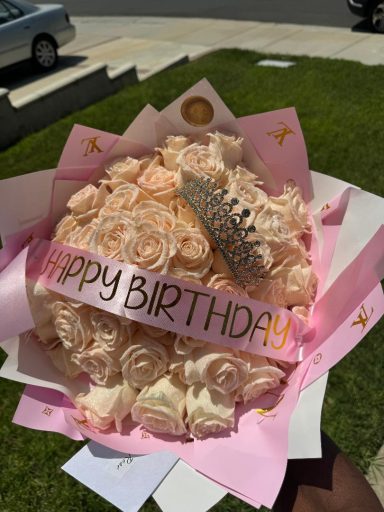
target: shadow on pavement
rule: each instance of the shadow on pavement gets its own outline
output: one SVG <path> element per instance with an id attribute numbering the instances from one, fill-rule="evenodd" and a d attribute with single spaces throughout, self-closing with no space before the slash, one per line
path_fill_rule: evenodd
<path id="1" fill-rule="evenodd" d="M 364 19 L 360 21 L 355 25 L 350 29 L 354 32 L 374 33 L 375 33 L 372 29 L 370 23 L 368 19 Z"/>
<path id="2" fill-rule="evenodd" d="M 28 61 L 13 65 L 0 70 L 0 87 L 12 90 L 16 89 L 34 82 L 46 77 L 52 76 L 54 78 L 57 73 L 68 68 L 77 66 L 86 59 L 86 57 L 78 56 L 60 56 L 57 67 L 53 70 L 49 72 L 42 72 L 35 69 L 32 62 Z"/>

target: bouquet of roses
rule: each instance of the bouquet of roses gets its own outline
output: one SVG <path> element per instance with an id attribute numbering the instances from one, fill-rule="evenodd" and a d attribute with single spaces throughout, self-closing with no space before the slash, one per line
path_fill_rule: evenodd
<path id="1" fill-rule="evenodd" d="M 63 392 L 62 423 L 52 428 L 76 438 L 76 432 L 125 453 L 149 453 L 163 449 L 171 450 L 194 467 L 250 503 L 272 505 L 282 481 L 286 461 L 289 420 L 302 390 L 325 372 L 360 340 L 384 312 L 383 295 L 380 287 L 383 235 L 381 224 L 382 200 L 339 181 L 309 172 L 304 143 L 295 113 L 289 109 L 236 121 L 204 80 L 159 114 L 148 106 L 121 137 L 75 126 L 56 170 L 6 181 L 7 196 L 20 192 L 20 179 L 30 180 L 34 188 L 44 180 L 50 189 L 47 205 L 26 204 L 21 223 L 15 229 L 11 201 L 2 227 L 5 247 L 0 255 L 2 291 L 0 302 L 14 301 L 14 315 L 3 319 L 3 339 L 25 333 L 2 344 L 10 356 L 1 371 L 3 376 Z M 375 211 L 364 235 L 356 242 L 358 227 L 354 224 L 356 211 L 367 206 Z M 250 477 L 249 470 L 259 460 L 269 461 L 267 474 Z M 234 468 L 223 467 L 226 459 Z"/>

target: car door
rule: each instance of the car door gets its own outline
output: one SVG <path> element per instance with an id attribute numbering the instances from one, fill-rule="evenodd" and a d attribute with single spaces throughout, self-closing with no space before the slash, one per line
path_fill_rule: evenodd
<path id="1" fill-rule="evenodd" d="M 26 59 L 31 58 L 31 28 L 29 22 L 29 15 L 26 15 L 22 10 L 6 0 L 0 0 L 0 68 Z"/>

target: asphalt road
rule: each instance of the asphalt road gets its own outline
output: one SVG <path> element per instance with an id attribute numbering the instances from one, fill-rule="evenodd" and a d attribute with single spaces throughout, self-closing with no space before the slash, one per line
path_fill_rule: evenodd
<path id="1" fill-rule="evenodd" d="M 358 23 L 359 19 L 350 13 L 345 0 L 190 0 L 79 0 L 59 0 L 67 9 L 70 15 L 75 16 L 156 16 L 197 17 L 245 20 L 330 26 L 347 27 L 352 27 Z M 35 3 L 52 3 L 53 0 L 35 0 Z"/>

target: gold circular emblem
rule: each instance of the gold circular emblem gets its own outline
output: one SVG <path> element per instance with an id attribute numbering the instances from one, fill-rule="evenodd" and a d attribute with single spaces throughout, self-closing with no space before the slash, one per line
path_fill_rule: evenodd
<path id="1" fill-rule="evenodd" d="M 204 126 L 210 123 L 214 116 L 214 110 L 212 105 L 206 98 L 199 96 L 193 96 L 184 100 L 181 106 L 181 114 L 184 120 L 191 125 L 199 127 Z"/>

